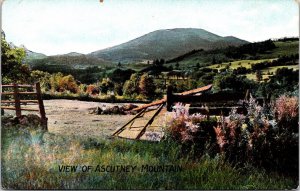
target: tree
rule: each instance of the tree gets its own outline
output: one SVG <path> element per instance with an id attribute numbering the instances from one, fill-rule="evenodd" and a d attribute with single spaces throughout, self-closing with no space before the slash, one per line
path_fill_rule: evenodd
<path id="1" fill-rule="evenodd" d="M 103 78 L 101 83 L 100 85 L 100 89 L 102 93 L 107 94 L 108 90 L 112 91 L 114 88 L 114 83 L 108 78 Z"/>
<path id="2" fill-rule="evenodd" d="M 1 68 L 2 72 L 1 73 L 2 79 L 2 83 L 25 83 L 29 81 L 30 79 L 30 72 L 31 72 L 28 66 L 28 65 L 22 63 L 26 55 L 24 49 L 20 48 L 12 48 L 6 41 L 4 37 L 2 37 L 1 40 Z"/>
<path id="3" fill-rule="evenodd" d="M 256 73 L 256 77 L 258 82 L 260 82 L 262 79 L 262 74 L 261 70 L 257 70 Z"/>
<path id="4" fill-rule="evenodd" d="M 178 71 L 179 68 L 179 63 L 177 62 L 175 66 Z"/>
<path id="5" fill-rule="evenodd" d="M 115 95 L 116 94 L 120 96 L 124 95 L 123 94 L 123 88 L 122 84 L 118 83 L 115 83 L 114 88 Z"/>
<path id="6" fill-rule="evenodd" d="M 233 73 L 230 72 L 226 74 L 220 74 L 214 77 L 213 83 L 214 89 L 218 91 L 226 89 L 230 89 L 234 91 L 245 91 L 253 86 L 253 81 L 251 81 L 244 76 L 238 76 L 233 74 Z"/>
<path id="7" fill-rule="evenodd" d="M 216 64 L 217 63 L 215 57 L 213 57 L 212 60 L 212 64 Z"/>
<path id="8" fill-rule="evenodd" d="M 130 97 L 135 97 L 132 95 L 137 95 L 139 92 L 138 83 L 139 85 L 138 81 L 139 83 L 139 78 L 138 73 L 137 75 L 136 73 L 131 75 L 130 79 L 125 82 L 123 88 L 123 94 Z"/>
<path id="9" fill-rule="evenodd" d="M 124 70 L 120 69 L 116 69 L 109 75 L 107 76 L 114 82 L 119 83 L 123 83 L 130 78 L 130 77 L 134 72 L 135 74 L 135 71 L 131 69 Z"/>
<path id="10" fill-rule="evenodd" d="M 155 93 L 156 88 L 154 82 L 153 78 L 151 77 L 146 73 L 142 75 L 140 80 L 139 85 L 140 92 L 143 96 L 148 97 L 153 97 Z"/>
<path id="11" fill-rule="evenodd" d="M 290 95 L 297 95 L 298 97 L 299 87 L 299 74 L 298 70 L 289 69 L 284 67 L 282 68 L 277 69 L 275 75 L 271 76 L 269 81 L 266 83 L 261 83 L 262 95 L 262 96 L 266 96 L 267 94 L 271 92 L 272 93 L 272 97 L 276 97 L 283 94 Z"/>
<path id="12" fill-rule="evenodd" d="M 64 91 L 67 90 L 73 93 L 77 93 L 78 89 L 77 83 L 76 82 L 73 76 L 72 75 L 69 75 L 62 77 L 60 81 L 59 82 L 59 88 Z"/>
<path id="13" fill-rule="evenodd" d="M 61 91 L 59 88 L 59 81 L 62 79 L 63 75 L 62 73 L 58 72 L 59 73 L 52 74 L 50 78 L 50 84 L 52 93 L 53 92 L 57 91 Z"/>
<path id="14" fill-rule="evenodd" d="M 163 66 L 165 64 L 165 60 L 164 59 L 160 59 L 159 64 L 159 66 Z"/>
<path id="15" fill-rule="evenodd" d="M 121 68 L 121 63 L 119 62 L 117 66 L 119 67 L 117 68 Z"/>
<path id="16" fill-rule="evenodd" d="M 40 70 L 35 70 L 31 72 L 31 78 L 33 83 L 38 82 L 40 82 L 41 87 L 43 91 L 47 91 L 50 90 L 51 87 L 50 80 L 51 75 L 47 72 L 39 71 Z"/>
<path id="17" fill-rule="evenodd" d="M 196 65 L 196 69 L 199 70 L 200 66 L 200 64 L 198 62 Z"/>

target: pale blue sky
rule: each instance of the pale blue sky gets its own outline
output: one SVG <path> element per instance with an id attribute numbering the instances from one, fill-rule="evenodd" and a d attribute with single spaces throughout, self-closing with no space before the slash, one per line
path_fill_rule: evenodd
<path id="1" fill-rule="evenodd" d="M 288 36 L 298 36 L 298 6 L 294 0 L 125 0 L 104 0 L 104 3 L 100 3 L 99 0 L 5 0 L 2 7 L 2 27 L 6 34 L 7 40 L 17 45 L 23 44 L 30 50 L 43 53 L 47 55 L 60 54 L 71 52 L 87 53 L 122 43 L 130 40 L 155 30 L 174 28 L 201 28 L 222 36 L 228 36 L 230 35 L 253 42 L 265 40 L 271 38 L 278 38 Z"/>

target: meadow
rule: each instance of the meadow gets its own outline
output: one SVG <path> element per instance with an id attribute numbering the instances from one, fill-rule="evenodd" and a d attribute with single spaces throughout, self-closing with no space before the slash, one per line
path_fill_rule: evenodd
<path id="1" fill-rule="evenodd" d="M 5 189 L 289 189 L 296 188 L 297 184 L 294 179 L 273 173 L 268 173 L 261 169 L 254 168 L 249 165 L 242 168 L 237 168 L 224 161 L 222 155 L 218 155 L 213 158 L 205 156 L 200 159 L 193 159 L 193 152 L 183 156 L 181 146 L 168 139 L 158 143 L 133 141 L 116 139 L 110 140 L 105 140 L 57 135 L 31 127 L 2 127 L 2 187 Z M 158 173 L 152 172 L 142 172 L 138 171 L 132 172 L 113 173 L 107 172 L 59 172 L 59 165 L 89 165 L 93 166 L 100 165 L 121 165 L 181 165 L 183 170 L 179 172 L 162 172 Z"/>
<path id="2" fill-rule="evenodd" d="M 260 60 L 239 60 L 231 62 L 226 62 L 219 64 L 210 65 L 208 68 L 215 69 L 219 69 L 217 70 L 224 69 L 225 69 L 228 64 L 231 63 L 230 65 L 230 69 L 237 69 L 239 67 L 244 67 L 248 69 L 251 68 L 251 64 L 255 64 L 267 61 L 272 61 L 277 59 L 262 59 Z"/>

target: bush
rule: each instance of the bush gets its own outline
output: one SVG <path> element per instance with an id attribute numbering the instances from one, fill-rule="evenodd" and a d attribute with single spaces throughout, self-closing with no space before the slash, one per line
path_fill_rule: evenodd
<path id="1" fill-rule="evenodd" d="M 149 97 L 153 97 L 155 93 L 156 86 L 155 86 L 153 78 L 151 77 L 146 73 L 142 75 L 140 80 L 139 83 L 139 87 L 140 93 L 144 96 L 148 98 Z"/>
<path id="2" fill-rule="evenodd" d="M 173 112 L 169 117 L 170 119 L 168 125 L 167 132 L 167 136 L 170 138 L 183 145 L 183 152 L 188 152 L 193 151 L 195 156 L 203 155 L 205 153 L 212 153 L 209 151 L 215 147 L 215 140 L 216 136 L 215 135 L 212 127 L 216 124 L 216 119 L 207 120 L 207 117 L 205 115 L 197 114 L 190 115 L 185 107 L 181 104 L 176 104 Z M 209 147 L 210 149 L 205 150 Z"/>
<path id="3" fill-rule="evenodd" d="M 219 122 L 219 123 L 215 130 L 217 137 L 217 141 L 221 151 L 225 154 L 227 160 L 236 165 L 241 165 L 245 163 L 251 163 L 259 167 L 263 167 L 269 170 L 275 170 L 287 174 L 295 176 L 298 172 L 298 99 L 295 97 L 280 96 L 271 108 L 271 114 L 266 111 L 270 110 L 257 105 L 254 101 L 249 103 L 248 114 L 246 117 L 232 112 L 230 116 Z M 269 119 L 273 117 L 273 121 Z"/>
<path id="4" fill-rule="evenodd" d="M 139 81 L 139 77 L 136 73 L 131 75 L 130 79 L 125 82 L 123 88 L 123 94 L 128 97 L 133 98 L 134 98 L 133 94 L 137 95 L 139 92 L 139 86 L 138 88 Z"/>
<path id="5" fill-rule="evenodd" d="M 88 85 L 87 90 L 86 88 L 86 93 L 87 93 L 91 95 L 95 95 L 100 93 L 100 92 L 99 88 L 94 85 Z"/>
<path id="6" fill-rule="evenodd" d="M 293 97 L 282 96 L 277 99 L 273 105 L 261 107 L 252 97 L 248 103 L 248 113 L 246 116 L 237 113 L 236 110 L 232 110 L 228 117 L 220 117 L 217 122 L 215 119 L 211 120 L 207 120 L 205 116 L 198 114 L 189 115 L 187 111 L 181 104 L 177 104 L 173 113 L 167 120 L 167 134 L 169 138 L 181 144 L 184 152 L 189 151 L 194 147 L 195 156 L 205 153 L 214 154 L 220 153 L 224 155 L 226 160 L 236 166 L 243 166 L 246 164 L 251 164 L 258 167 L 262 167 L 268 170 L 283 173 L 294 177 L 298 176 L 298 139 L 299 135 L 298 126 L 299 117 L 298 104 L 298 97 Z"/>
<path id="7" fill-rule="evenodd" d="M 71 75 L 66 75 L 68 76 L 63 76 L 59 81 L 58 83 L 59 87 L 60 90 L 65 91 L 69 91 L 73 93 L 77 93 L 78 91 L 78 87 L 76 82 L 73 76 Z"/>

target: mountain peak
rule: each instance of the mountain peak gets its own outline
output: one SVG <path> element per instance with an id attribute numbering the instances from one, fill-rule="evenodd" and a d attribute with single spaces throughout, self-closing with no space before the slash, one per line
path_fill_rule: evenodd
<path id="1" fill-rule="evenodd" d="M 225 47 L 230 45 L 233 46 L 237 46 L 249 42 L 233 37 L 223 37 L 205 30 L 197 28 L 175 28 L 171 29 L 163 29 L 154 31 L 122 44 L 105 49 L 96 51 L 89 54 L 89 56 L 100 58 L 111 61 L 116 62 L 130 62 L 148 60 L 159 58 L 169 59 L 185 53 L 195 49 L 203 49 L 205 50 Z"/>
<path id="2" fill-rule="evenodd" d="M 63 55 L 70 56 L 83 56 L 84 54 L 76 52 L 70 52 L 66 54 Z"/>

